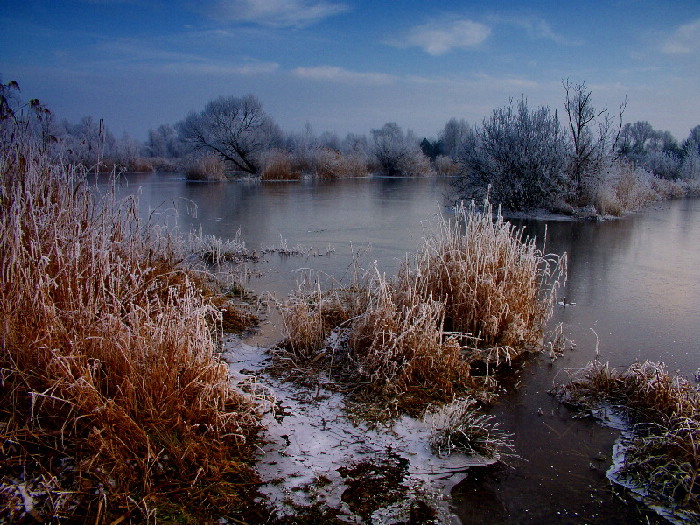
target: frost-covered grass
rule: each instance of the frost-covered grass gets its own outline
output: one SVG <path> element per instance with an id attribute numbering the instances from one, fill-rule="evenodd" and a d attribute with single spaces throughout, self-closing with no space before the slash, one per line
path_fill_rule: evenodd
<path id="1" fill-rule="evenodd" d="M 223 160 L 218 156 L 211 154 L 207 154 L 190 159 L 185 166 L 185 174 L 188 180 L 198 180 L 221 181 L 225 180 L 225 169 Z"/>
<path id="2" fill-rule="evenodd" d="M 635 363 L 623 372 L 612 368 L 606 363 L 595 361 L 585 367 L 573 380 L 558 391 L 558 395 L 564 402 L 581 407 L 592 408 L 604 403 L 616 405 L 626 410 L 633 425 L 634 436 L 626 450 L 620 475 L 628 478 L 662 501 L 700 516 L 700 390 L 688 381 L 669 373 L 662 363 L 651 362 Z"/>
<path id="3" fill-rule="evenodd" d="M 501 430 L 494 421 L 494 416 L 486 414 L 479 410 L 477 400 L 467 397 L 433 410 L 428 413 L 432 429 L 430 444 L 433 450 L 441 456 L 447 456 L 455 452 L 460 452 L 470 455 L 479 455 L 484 457 L 498 459 L 503 455 L 511 455 L 514 449 L 511 435 Z"/>
<path id="4" fill-rule="evenodd" d="M 482 378 L 476 381 L 472 374 L 472 364 L 479 361 L 489 370 L 526 352 L 541 350 L 542 330 L 552 311 L 556 289 L 566 273 L 566 257 L 546 256 L 536 247 L 534 239 L 528 241 L 487 204 L 482 210 L 473 206 L 457 208 L 454 221 L 440 220 L 436 233 L 427 237 L 413 262 L 407 260 L 395 278 L 389 279 L 375 268 L 346 287 L 322 292 L 319 288 L 301 289 L 280 307 L 283 316 L 287 348 L 297 363 L 320 360 L 320 354 L 328 353 L 328 336 L 341 331 L 344 335 L 342 347 L 333 350 L 335 366 L 340 359 L 355 388 L 376 397 L 395 400 L 400 411 L 419 412 L 432 400 L 445 401 L 485 383 Z"/>
<path id="5" fill-rule="evenodd" d="M 97 201 L 84 179 L 66 167 L 51 165 L 19 145 L 0 162 L 0 240 L 2 352 L 0 356 L 0 432 L 2 460 L 0 470 L 0 520 L 78 521 L 96 523 L 157 519 L 161 508 L 194 508 L 200 516 L 236 513 L 245 485 L 257 479 L 249 465 L 253 452 L 252 440 L 259 427 L 258 416 L 250 398 L 232 387 L 227 366 L 218 355 L 214 334 L 222 319 L 204 279 L 182 266 L 182 240 L 140 222 L 134 202 Z"/>

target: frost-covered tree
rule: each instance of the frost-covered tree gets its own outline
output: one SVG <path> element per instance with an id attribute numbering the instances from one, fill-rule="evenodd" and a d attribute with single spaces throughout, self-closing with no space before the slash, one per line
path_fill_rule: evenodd
<path id="1" fill-rule="evenodd" d="M 531 209 L 541 207 L 550 207 L 562 198 L 566 188 L 566 156 L 565 139 L 556 113 L 552 113 L 549 107 L 541 107 L 533 111 L 529 110 L 527 102 L 524 98 L 515 103 L 511 100 L 508 106 L 494 110 L 491 116 L 485 119 L 472 140 L 472 146 L 465 148 L 460 160 L 464 167 L 465 177 L 462 181 L 462 189 L 470 194 L 484 192 L 490 187 L 490 198 L 512 210 Z"/>
<path id="2" fill-rule="evenodd" d="M 96 120 L 90 116 L 85 116 L 76 125 L 64 119 L 57 130 L 65 161 L 69 163 L 82 165 L 88 167 L 101 164 L 104 159 L 115 154 L 116 140 L 107 127 L 102 119 Z"/>
<path id="3" fill-rule="evenodd" d="M 195 151 L 213 152 L 232 164 L 239 170 L 253 174 L 258 173 L 261 167 L 260 160 L 261 153 L 281 143 L 281 131 L 271 118 L 265 113 L 259 100 L 251 94 L 240 98 L 231 96 L 218 98 L 209 102 L 200 113 L 193 112 L 176 125 L 180 139 Z"/>
<path id="4" fill-rule="evenodd" d="M 596 177 L 610 156 L 615 154 L 615 150 L 622 130 L 622 119 L 626 106 L 626 99 L 620 106 L 616 122 L 605 107 L 601 111 L 594 107 L 592 100 L 592 92 L 584 83 L 574 83 L 567 79 L 563 83 L 565 94 L 564 107 L 568 122 L 568 128 L 570 155 L 568 170 L 573 192 L 577 197 L 581 197 L 587 178 Z"/>
<path id="5" fill-rule="evenodd" d="M 430 172 L 430 166 L 429 161 L 422 151 L 416 138 L 410 131 L 404 134 L 403 130 L 395 123 L 387 123 L 382 128 L 372 130 L 373 145 L 372 150 L 382 174 L 390 176 L 409 176 L 426 174 Z"/>
<path id="6" fill-rule="evenodd" d="M 174 127 L 169 124 L 159 125 L 157 129 L 149 131 L 148 138 L 146 142 L 146 152 L 150 157 L 171 158 L 179 158 L 183 152 L 183 146 Z"/>
<path id="7" fill-rule="evenodd" d="M 682 149 L 685 153 L 688 148 L 688 144 L 694 144 L 697 148 L 700 155 L 700 124 L 691 129 L 688 137 L 683 143 Z"/>
<path id="8" fill-rule="evenodd" d="M 446 123 L 444 128 L 439 135 L 439 141 L 442 154 L 456 161 L 462 152 L 462 149 L 473 131 L 464 119 L 457 120 L 456 118 L 452 118 Z"/>
<path id="9" fill-rule="evenodd" d="M 647 121 L 639 121 L 634 123 L 628 123 L 622 128 L 620 145 L 622 154 L 643 154 L 647 148 L 647 144 L 655 138 L 657 134 L 652 125 Z"/>

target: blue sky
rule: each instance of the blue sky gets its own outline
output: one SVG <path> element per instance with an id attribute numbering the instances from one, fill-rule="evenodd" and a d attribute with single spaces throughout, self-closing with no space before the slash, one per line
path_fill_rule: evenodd
<path id="1" fill-rule="evenodd" d="M 585 83 L 592 89 L 595 106 L 615 111 L 625 96 L 629 97 L 625 121 L 648 120 L 657 129 L 669 130 L 681 141 L 692 127 L 700 123 L 700 0 L 519 1 L 309 0 L 2 0 L 0 7 L 0 74 L 2 81 L 17 80 L 25 97 L 40 98 L 60 117 L 75 121 L 86 115 L 104 119 L 113 133 L 145 138 L 148 130 L 166 122 L 172 124 L 219 95 L 255 94 L 284 131 L 300 131 L 308 121 L 315 132 L 364 133 L 393 121 L 421 136 L 435 137 L 447 120 L 454 116 L 477 124 L 495 108 L 506 105 L 511 97 L 526 96 L 531 106 L 548 105 L 561 111 L 563 99 L 562 78 Z"/>

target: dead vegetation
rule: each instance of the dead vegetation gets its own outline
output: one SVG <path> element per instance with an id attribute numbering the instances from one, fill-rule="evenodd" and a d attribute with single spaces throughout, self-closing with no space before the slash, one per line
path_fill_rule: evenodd
<path id="1" fill-rule="evenodd" d="M 420 414 L 429 403 L 448 401 L 469 392 L 487 401 L 493 382 L 489 372 L 527 352 L 540 350 L 544 325 L 551 313 L 557 287 L 566 274 L 566 257 L 547 256 L 536 247 L 534 239 L 526 239 L 486 203 L 482 210 L 474 205 L 457 207 L 454 221 L 440 220 L 436 233 L 427 237 L 413 262 L 407 259 L 395 279 L 388 279 L 375 268 L 354 279 L 350 286 L 332 288 L 325 292 L 318 288 L 303 287 L 280 307 L 285 329 L 284 357 L 298 367 L 312 363 L 333 367 L 331 373 L 347 378 L 356 394 L 373 399 L 384 399 L 394 405 L 397 412 Z"/>
<path id="2" fill-rule="evenodd" d="M 97 201 L 82 178 L 63 166 L 50 165 L 18 144 L 11 159 L 0 159 L 0 231 L 2 352 L 0 356 L 0 502 L 0 520 L 81 521 L 116 523 L 127 520 L 152 521 L 167 514 L 183 520 L 189 512 L 198 523 L 207 516 L 238 515 L 245 490 L 258 480 L 249 463 L 260 421 L 251 399 L 231 386 L 227 365 L 219 357 L 213 332 L 221 329 L 222 315 L 211 300 L 216 294 L 202 291 L 206 280 L 183 268 L 178 239 L 140 222 L 134 202 Z"/>
<path id="3" fill-rule="evenodd" d="M 427 412 L 432 428 L 430 443 L 432 449 L 441 456 L 449 455 L 454 452 L 461 452 L 471 455 L 477 454 L 489 458 L 500 459 L 502 455 L 512 455 L 514 448 L 511 435 L 499 429 L 498 424 L 493 421 L 494 416 L 485 414 L 478 409 L 478 403 L 475 399 L 466 397 Z"/>
<path id="4" fill-rule="evenodd" d="M 560 388 L 556 393 L 562 401 L 576 407 L 590 409 L 605 404 L 614 405 L 625 411 L 633 426 L 633 437 L 626 450 L 620 474 L 634 482 L 637 486 L 646 487 L 649 493 L 666 504 L 690 513 L 697 519 L 700 514 L 700 483 L 698 477 L 700 470 L 700 390 L 686 380 L 668 373 L 662 363 L 650 362 L 636 363 L 621 372 L 597 360 L 590 363 L 568 384 Z"/>

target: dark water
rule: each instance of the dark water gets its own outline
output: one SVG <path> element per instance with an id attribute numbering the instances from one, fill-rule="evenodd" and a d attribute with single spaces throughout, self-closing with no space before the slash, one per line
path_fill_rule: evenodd
<path id="1" fill-rule="evenodd" d="M 502 396 L 493 411 L 504 429 L 514 433 L 518 458 L 487 472 L 471 474 L 453 492 L 455 510 L 464 523 L 614 523 L 657 522 L 658 518 L 607 481 L 605 474 L 617 433 L 594 422 L 576 420 L 546 392 L 554 385 L 567 381 L 567 372 L 581 367 L 594 358 L 597 343 L 602 360 L 624 367 L 637 360 L 665 361 L 669 369 L 692 379 L 700 364 L 700 199 L 688 199 L 662 203 L 644 212 L 609 222 L 519 221 L 530 234 L 542 240 L 547 226 L 546 251 L 569 254 L 569 281 L 563 293 L 573 305 L 556 309 L 552 324 L 563 322 L 565 334 L 576 342 L 576 348 L 551 364 L 546 357 L 532 362 L 518 373 L 519 391 Z M 413 253 L 438 213 L 446 213 L 451 197 L 448 179 L 397 179 L 375 178 L 334 182 L 270 183 L 191 183 L 172 175 L 127 175 L 128 185 L 119 184 L 120 194 L 139 192 L 142 213 L 153 212 L 154 221 L 177 215 L 181 228 L 201 227 L 205 233 L 232 238 L 239 229 L 250 250 L 279 245 L 312 247 L 315 255 L 296 257 L 265 256 L 263 276 L 248 283 L 256 291 L 272 291 L 282 298 L 295 288 L 303 268 L 311 268 L 341 280 L 348 279 L 354 255 L 366 266 L 376 260 L 381 270 L 392 275 L 407 252 Z"/>

